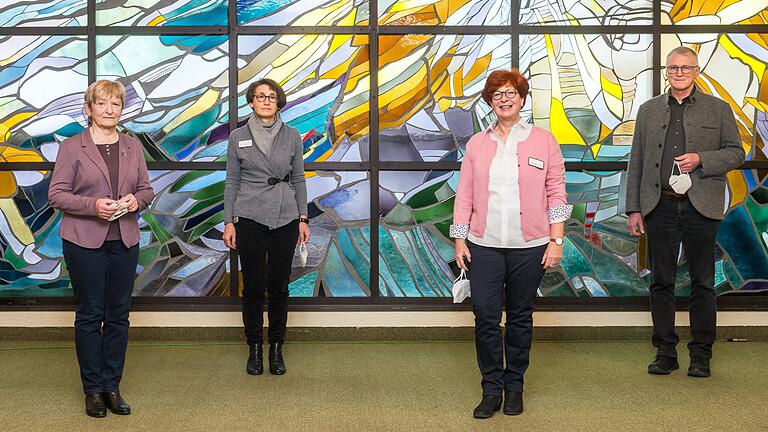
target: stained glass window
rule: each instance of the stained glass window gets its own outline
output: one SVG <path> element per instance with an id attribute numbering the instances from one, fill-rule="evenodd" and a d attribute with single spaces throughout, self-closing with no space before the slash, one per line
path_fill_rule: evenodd
<path id="1" fill-rule="evenodd" d="M 371 258 L 370 237 L 370 182 L 368 173 L 348 171 L 317 171 L 307 173 L 308 207 L 311 224 L 311 234 L 306 265 L 302 267 L 298 258 L 298 250 L 293 262 L 293 269 L 289 288 L 292 297 L 370 297 L 370 262 Z"/>
<path id="2" fill-rule="evenodd" d="M 509 25 L 511 21 L 511 0 L 377 0 L 379 13 L 378 22 L 382 25 L 398 25 L 402 26 L 419 25 L 429 25 L 433 26 L 442 25 L 458 26 L 467 25 L 479 26 L 488 25 Z"/>
<path id="3" fill-rule="evenodd" d="M 25 162 L 54 161 L 60 141 L 81 131 L 85 123 L 83 108 L 83 95 L 88 83 L 87 76 L 87 47 L 85 37 L 69 36 L 5 36 L 0 38 L 0 148 L 5 148 L 2 162 L 18 161 Z"/>
<path id="4" fill-rule="evenodd" d="M 588 161 L 592 160 L 613 161 L 628 159 L 635 116 L 640 105 L 652 96 L 652 39 L 650 35 L 627 34 L 523 35 L 520 39 L 520 68 L 530 80 L 531 101 L 522 109 L 522 117 L 531 119 L 534 124 L 552 131 L 559 143 L 567 161 Z"/>
<path id="5" fill-rule="evenodd" d="M 8 170 L 8 163 L 55 161 L 60 142 L 85 128 L 82 100 L 89 79 L 119 79 L 128 93 L 120 129 L 141 141 L 148 162 L 181 162 L 172 169 L 150 169 L 156 200 L 140 215 L 141 247 L 135 296 L 200 297 L 230 295 L 229 251 L 222 243 L 224 167 L 229 129 L 243 124 L 252 111 L 244 97 L 248 84 L 261 77 L 277 80 L 288 94 L 282 119 L 301 132 L 306 163 L 358 163 L 306 173 L 312 234 L 308 262 L 303 268 L 295 256 L 290 286 L 292 297 L 370 297 L 375 284 L 383 298 L 448 297 L 456 273 L 452 241 L 447 235 L 459 172 L 413 168 L 410 163 L 461 162 L 467 139 L 494 122 L 494 113 L 479 97 L 489 71 L 517 66 L 530 81 L 530 92 L 521 114 L 524 120 L 554 133 L 568 162 L 626 162 L 640 105 L 667 87 L 662 67 L 667 51 L 681 45 L 697 51 L 702 72 L 696 82 L 700 89 L 727 102 L 732 107 L 749 160 L 768 161 L 768 97 L 763 84 L 768 56 L 768 36 L 747 29 L 742 33 L 721 33 L 717 26 L 767 24 L 768 8 L 761 0 L 660 0 L 660 16 L 653 16 L 654 2 L 643 0 L 527 0 L 378 0 L 373 32 L 378 36 L 378 70 L 372 71 L 368 30 L 351 27 L 370 25 L 369 0 L 95 0 L 95 16 L 87 17 L 85 0 L 0 1 L 0 25 L 9 35 L 0 36 L 0 162 L 6 170 L 0 170 L 0 296 L 71 296 L 58 233 L 60 214 L 47 205 L 49 165 L 25 165 L 23 170 Z M 625 171 L 585 170 L 566 172 L 566 189 L 575 213 L 567 223 L 563 264 L 547 272 L 537 294 L 544 297 L 647 296 L 649 279 L 644 242 L 627 235 L 624 211 Z M 768 197 L 763 170 L 742 170 L 728 173 L 726 214 L 718 238 L 715 275 L 717 293 L 768 289 Z M 237 36 L 237 52 L 229 52 L 228 7 L 236 7 L 237 25 L 250 27 Z M 28 35 L 22 27 L 54 27 L 71 35 Z M 520 34 L 478 34 L 477 27 L 508 25 Z M 683 258 L 678 268 L 677 294 L 687 294 L 687 268 Z M 296 33 L 260 34 L 265 26 L 295 26 Z M 372 122 L 370 99 L 378 93 L 378 122 Z M 393 26 L 423 28 L 410 34 L 391 34 Z M 574 26 L 562 35 L 536 26 Z M 371 228 L 371 199 L 377 199 L 379 214 Z M 379 153 L 371 155 L 370 134 L 377 134 Z M 237 81 L 230 82 L 229 64 L 237 64 Z M 701 26 L 680 33 L 667 25 Z M 96 58 L 87 59 L 89 39 L 95 46 Z M 603 27 L 607 30 L 578 32 L 579 26 Z M 196 29 L 176 35 L 178 25 Z M 377 162 L 396 163 L 379 172 Z M 371 273 L 372 260 L 377 259 L 378 275 Z M 97 29 L 84 28 L 92 17 Z M 662 63 L 653 65 L 654 49 Z M 371 73 L 379 87 L 371 90 Z M 652 45 L 656 31 L 662 43 Z"/>
<path id="6" fill-rule="evenodd" d="M 754 0 L 661 0 L 661 24 L 688 25 L 718 25 L 741 24 L 766 24 L 768 20 L 768 8 L 764 1 Z"/>
<path id="7" fill-rule="evenodd" d="M 202 26 L 227 25 L 227 0 L 131 0 L 120 2 L 105 0 L 96 0 L 96 25 L 101 26 Z"/>
<path id="8" fill-rule="evenodd" d="M 0 28 L 25 27 L 77 27 L 87 25 L 87 17 L 86 10 L 87 0 L 40 0 L 32 2 L 28 1 L 0 0 Z"/>
<path id="9" fill-rule="evenodd" d="M 243 36 L 239 38 L 238 51 L 240 70 L 238 88 L 238 117 L 242 123 L 253 112 L 245 98 L 245 92 L 249 83 L 261 78 L 271 78 L 278 82 L 287 93 L 287 104 L 281 113 L 282 120 L 299 130 L 303 137 L 306 162 L 338 161 L 353 162 L 368 160 L 369 110 L 370 89 L 367 35 L 291 35 Z"/>
<path id="10" fill-rule="evenodd" d="M 216 161 L 226 153 L 226 142 L 229 130 L 226 97 L 228 93 L 228 45 L 225 37 L 211 36 L 100 36 L 96 38 L 97 52 L 96 70 L 98 78 L 120 80 L 126 87 L 126 101 L 120 123 L 143 143 L 148 160 L 159 161 Z"/>
<path id="11" fill-rule="evenodd" d="M 369 15 L 369 9 L 368 2 L 363 0 L 238 0 L 237 9 L 238 25 L 260 26 L 344 26 L 365 25 Z"/>
<path id="12" fill-rule="evenodd" d="M 451 224 L 455 192 L 458 182 L 458 172 L 446 171 L 410 171 L 406 172 L 384 171 L 380 173 L 380 192 L 379 205 L 382 216 L 379 231 L 380 257 L 379 262 L 379 288 L 382 296 L 395 297 L 450 297 L 454 274 L 449 264 L 454 258 L 453 239 L 448 238 L 448 228 Z"/>
<path id="13" fill-rule="evenodd" d="M 466 143 L 475 130 L 475 124 L 488 124 L 490 108 L 479 98 L 487 76 L 492 70 L 511 67 L 511 41 L 508 36 L 494 35 L 404 35 L 400 36 L 381 36 L 379 40 L 379 83 L 380 159 L 387 161 L 456 161 L 459 157 L 457 150 Z"/>
<path id="14" fill-rule="evenodd" d="M 601 25 L 652 25 L 652 1 L 602 0 L 598 1 L 590 0 L 561 1 L 539 0 L 531 0 L 522 3 L 520 10 L 520 22 L 525 25 L 564 25 L 579 26 L 590 25 L 594 26 Z"/>

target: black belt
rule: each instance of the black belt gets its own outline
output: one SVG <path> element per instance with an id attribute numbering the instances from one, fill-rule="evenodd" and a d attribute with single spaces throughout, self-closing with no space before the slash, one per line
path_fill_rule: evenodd
<path id="1" fill-rule="evenodd" d="M 282 179 L 275 177 L 271 177 L 267 179 L 267 183 L 270 185 L 276 185 L 282 181 L 283 182 L 289 182 L 289 176 L 288 174 L 283 178 Z"/>
<path id="2" fill-rule="evenodd" d="M 662 188 L 661 192 L 663 195 L 676 199 L 681 200 L 687 198 L 687 194 L 679 194 L 671 190 L 663 189 Z"/>

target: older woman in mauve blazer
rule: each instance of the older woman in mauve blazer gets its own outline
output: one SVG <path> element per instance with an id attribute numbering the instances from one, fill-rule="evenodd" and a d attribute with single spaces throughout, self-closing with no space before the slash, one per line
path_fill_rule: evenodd
<path id="1" fill-rule="evenodd" d="M 116 414 L 130 415 L 130 406 L 120 397 L 119 386 L 125 361 L 129 322 L 128 318 L 138 256 L 140 238 L 137 213 L 148 206 L 154 195 L 149 179 L 141 143 L 117 132 L 116 126 L 122 112 L 125 96 L 124 86 L 117 82 L 101 80 L 90 85 L 85 95 L 85 109 L 90 121 L 89 128 L 61 143 L 49 188 L 49 204 L 63 213 L 59 233 L 63 241 L 63 253 L 69 272 L 76 302 L 75 331 L 77 356 L 84 390 L 87 416 L 105 417 L 108 409 Z"/>

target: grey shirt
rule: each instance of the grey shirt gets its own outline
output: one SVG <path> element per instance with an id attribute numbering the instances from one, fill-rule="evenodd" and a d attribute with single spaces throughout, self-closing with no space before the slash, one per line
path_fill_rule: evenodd
<path id="1" fill-rule="evenodd" d="M 283 124 L 270 150 L 269 155 L 265 155 L 254 142 L 253 137 L 247 125 L 235 129 L 229 137 L 226 168 L 227 172 L 224 196 L 224 223 L 235 223 L 237 218 L 241 217 L 253 220 L 272 229 L 288 224 L 302 215 L 307 215 L 307 198 L 301 137 L 296 129 Z M 289 182 L 280 181 L 273 185 L 268 184 L 268 178 L 282 179 L 289 176 Z"/>

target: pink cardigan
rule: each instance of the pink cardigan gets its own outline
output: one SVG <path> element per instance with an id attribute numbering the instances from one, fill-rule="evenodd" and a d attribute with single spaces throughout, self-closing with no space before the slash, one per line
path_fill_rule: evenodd
<path id="1" fill-rule="evenodd" d="M 61 142 L 48 192 L 49 204 L 63 213 L 60 229 L 60 237 L 82 247 L 94 249 L 103 245 L 110 223 L 98 217 L 96 211 L 96 200 L 100 198 L 109 198 L 113 196 L 106 164 L 87 130 Z M 123 196 L 133 194 L 138 202 L 138 211 L 145 209 L 153 199 L 154 193 L 150 183 L 141 143 L 119 132 L 119 182 L 118 195 Z M 137 216 L 135 212 L 118 218 L 122 240 L 126 247 L 131 247 L 139 242 L 140 236 Z"/>
<path id="2" fill-rule="evenodd" d="M 567 220 L 571 216 L 572 206 L 567 204 L 565 185 L 565 173 L 564 162 L 559 145 L 551 133 L 534 125 L 528 138 L 517 145 L 522 235 L 526 241 L 549 236 L 549 225 Z M 492 137 L 490 128 L 474 135 L 468 142 L 464 159 L 461 165 L 459 182 L 454 205 L 453 224 L 450 229 L 450 236 L 456 238 L 466 238 L 469 232 L 478 237 L 483 237 L 485 231 L 488 208 L 488 199 L 489 171 L 497 149 L 497 141 Z"/>

